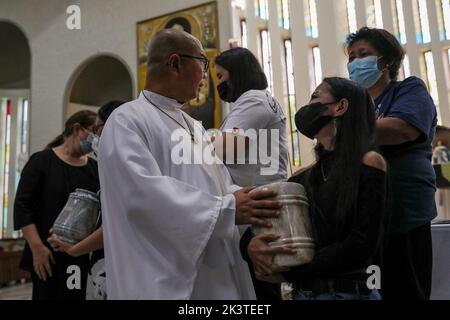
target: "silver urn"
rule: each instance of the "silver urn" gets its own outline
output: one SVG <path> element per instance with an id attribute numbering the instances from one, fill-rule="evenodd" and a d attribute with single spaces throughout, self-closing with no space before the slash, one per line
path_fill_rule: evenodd
<path id="1" fill-rule="evenodd" d="M 295 248 L 296 254 L 276 254 L 274 257 L 274 262 L 281 266 L 291 267 L 306 264 L 312 261 L 315 253 L 315 245 L 312 233 L 311 223 L 309 213 L 309 202 L 304 188 L 301 184 L 289 182 L 279 182 L 256 187 L 252 192 L 267 190 L 272 190 L 277 192 L 277 196 L 268 199 L 279 201 L 281 205 L 280 214 L 277 218 L 267 218 L 272 224 L 271 228 L 252 226 L 252 230 L 254 234 L 269 233 L 273 233 L 281 235 L 278 241 L 268 243 L 272 247 L 286 247 Z"/>
<path id="2" fill-rule="evenodd" d="M 74 244 L 82 240 L 95 231 L 99 217 L 100 202 L 99 202 L 97 194 L 83 189 L 77 189 L 71 193 L 66 204 L 55 221 L 51 231 L 58 236 L 63 241 Z"/>

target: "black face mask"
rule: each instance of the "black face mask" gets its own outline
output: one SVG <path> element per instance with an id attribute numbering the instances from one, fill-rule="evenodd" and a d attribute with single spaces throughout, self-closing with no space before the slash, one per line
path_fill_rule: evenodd
<path id="1" fill-rule="evenodd" d="M 327 105 L 332 104 L 337 102 L 332 102 L 324 104 L 319 102 L 302 107 L 298 110 L 295 116 L 295 123 L 297 128 L 302 134 L 311 139 L 313 139 L 322 128 L 334 119 L 332 116 L 322 116 L 328 109 Z"/>
<path id="2" fill-rule="evenodd" d="M 228 81 L 225 81 L 220 84 L 217 87 L 218 92 L 221 99 L 222 100 L 226 102 L 234 102 L 232 98 L 230 97 L 231 91 L 230 86 Z"/>

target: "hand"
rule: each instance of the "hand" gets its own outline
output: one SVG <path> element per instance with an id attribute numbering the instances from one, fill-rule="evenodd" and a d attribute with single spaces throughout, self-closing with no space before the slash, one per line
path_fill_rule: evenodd
<path id="1" fill-rule="evenodd" d="M 258 277 L 271 276 L 279 273 L 284 272 L 289 270 L 289 268 L 280 266 L 274 263 L 273 260 L 275 254 L 294 254 L 297 252 L 293 249 L 288 247 L 281 247 L 273 248 L 268 244 L 280 238 L 280 236 L 276 234 L 259 234 L 252 238 L 247 248 L 248 254 L 253 264 L 255 271 L 255 275 Z"/>
<path id="2" fill-rule="evenodd" d="M 70 256 L 70 249 L 74 246 L 71 244 L 60 240 L 58 236 L 54 234 L 52 234 L 47 240 L 53 249 L 54 251 L 65 252 L 69 254 Z"/>
<path id="3" fill-rule="evenodd" d="M 54 258 L 50 250 L 46 246 L 42 244 L 33 250 L 32 254 L 33 256 L 33 264 L 34 270 L 38 276 L 40 280 L 47 281 L 47 276 L 52 278 L 52 271 L 50 261 L 55 264 Z"/>
<path id="4" fill-rule="evenodd" d="M 271 191 L 261 191 L 249 193 L 254 187 L 247 187 L 235 192 L 234 194 L 236 201 L 236 225 L 249 224 L 265 227 L 272 227 L 271 222 L 260 218 L 266 218 L 277 217 L 279 214 L 280 204 L 278 201 L 268 200 L 262 200 L 262 199 L 275 196 L 277 192 Z"/>

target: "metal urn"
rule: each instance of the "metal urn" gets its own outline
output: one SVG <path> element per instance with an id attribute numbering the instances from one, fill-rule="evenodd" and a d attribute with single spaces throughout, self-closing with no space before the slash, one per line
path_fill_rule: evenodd
<path id="1" fill-rule="evenodd" d="M 71 193 L 65 206 L 55 221 L 51 231 L 58 236 L 63 241 L 74 244 L 82 240 L 95 231 L 99 217 L 100 203 L 97 194 L 83 189 L 77 189 Z"/>
<path id="2" fill-rule="evenodd" d="M 273 247 L 281 247 L 286 246 L 296 249 L 296 254 L 276 254 L 274 258 L 274 262 L 281 266 L 291 267 L 306 264 L 312 261 L 315 251 L 315 245 L 312 233 L 311 224 L 309 213 L 309 202 L 304 188 L 301 184 L 289 182 L 279 182 L 256 187 L 252 192 L 267 190 L 272 190 L 277 192 L 276 196 L 269 199 L 279 201 L 281 205 L 280 214 L 278 218 L 269 218 L 272 224 L 271 228 L 251 226 L 254 234 L 267 233 L 274 233 L 282 235 L 277 241 L 268 244 Z"/>

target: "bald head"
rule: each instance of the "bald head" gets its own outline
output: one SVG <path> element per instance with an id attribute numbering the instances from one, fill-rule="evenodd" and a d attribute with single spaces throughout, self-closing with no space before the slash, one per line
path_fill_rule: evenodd
<path id="1" fill-rule="evenodd" d="M 161 76 L 164 72 L 165 67 L 168 57 L 173 54 L 191 54 L 197 50 L 202 50 L 202 46 L 200 41 L 189 33 L 174 29 L 165 29 L 165 30 L 158 32 L 152 40 L 149 47 L 147 61 L 148 70 L 147 68 L 148 75 L 155 76 Z"/>

